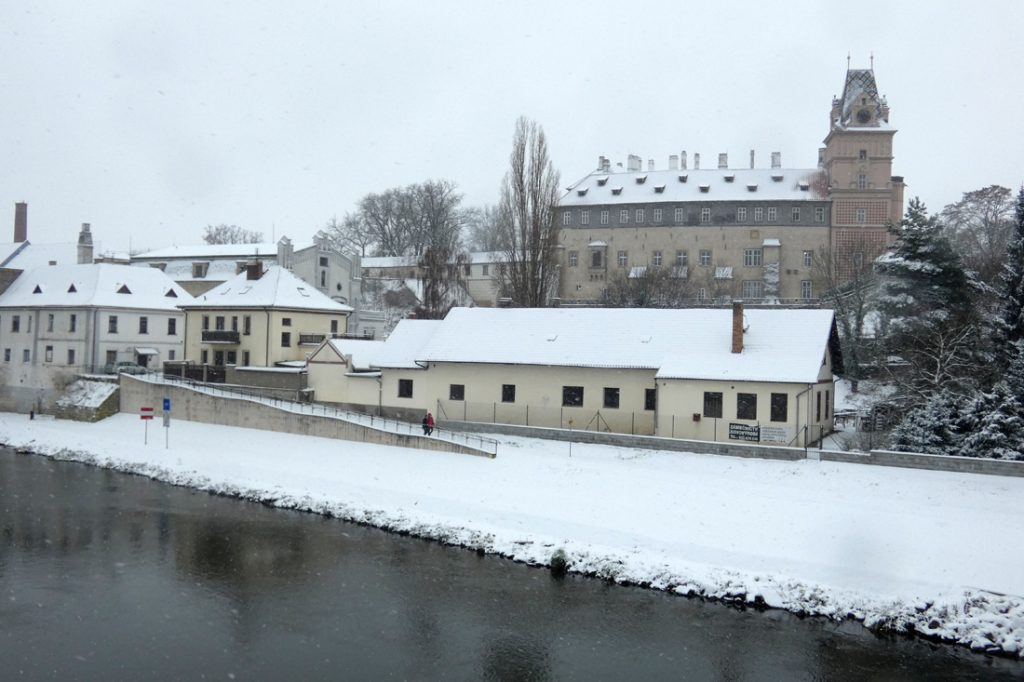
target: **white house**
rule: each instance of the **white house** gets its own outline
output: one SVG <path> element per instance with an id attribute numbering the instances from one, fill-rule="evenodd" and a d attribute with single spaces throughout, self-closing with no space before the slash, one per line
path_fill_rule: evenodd
<path id="1" fill-rule="evenodd" d="M 842 364 L 831 311 L 804 309 L 744 309 L 739 303 L 732 309 L 546 309 L 456 308 L 439 323 L 403 322 L 388 340 L 376 364 L 381 371 L 381 401 L 384 408 L 410 415 L 426 409 L 435 410 L 439 420 L 494 422 L 633 433 L 702 440 L 766 442 L 799 446 L 830 430 L 833 397 L 832 372 Z"/>
<path id="2" fill-rule="evenodd" d="M 314 399 L 320 402 L 328 402 L 361 406 L 379 404 L 381 394 L 379 381 L 381 374 L 375 366 L 385 346 L 385 342 L 371 339 L 343 338 L 332 338 L 324 340 L 310 356 L 306 364 L 309 385 L 317 385 Z"/>
<path id="3" fill-rule="evenodd" d="M 123 361 L 156 367 L 164 360 L 181 359 L 184 348 L 184 313 L 177 306 L 191 301 L 191 296 L 160 271 L 108 264 L 43 265 L 22 273 L 0 297 L 0 381 L 11 409 L 23 409 L 41 400 L 46 404 L 76 373 L 104 371 Z"/>

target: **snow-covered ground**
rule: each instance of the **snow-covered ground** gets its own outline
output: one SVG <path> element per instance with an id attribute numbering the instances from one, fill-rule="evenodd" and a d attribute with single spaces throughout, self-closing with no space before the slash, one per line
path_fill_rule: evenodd
<path id="1" fill-rule="evenodd" d="M 571 570 L 681 593 L 761 603 L 798 612 L 862 620 L 868 627 L 916 632 L 1019 657 L 1024 643 L 1024 479 L 810 461 L 785 462 L 576 444 L 565 443 L 503 436 L 497 459 L 483 458 L 177 421 L 172 422 L 168 449 L 159 419 L 149 425 L 149 445 L 143 446 L 143 425 L 136 415 L 121 414 L 91 425 L 0 412 L 0 443 L 34 452 L 139 473 L 176 484 L 329 514 L 545 565 L 559 548 L 567 554 Z"/>

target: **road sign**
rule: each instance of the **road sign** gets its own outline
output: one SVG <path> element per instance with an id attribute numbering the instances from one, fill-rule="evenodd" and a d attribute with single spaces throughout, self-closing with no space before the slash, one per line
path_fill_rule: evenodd
<path id="1" fill-rule="evenodd" d="M 164 398 L 163 401 L 163 409 L 165 412 L 169 412 L 171 408 L 171 402 L 169 398 Z"/>
<path id="2" fill-rule="evenodd" d="M 154 418 L 153 411 L 154 407 L 146 407 L 144 406 L 140 408 L 140 419 L 145 420 L 150 420 Z"/>

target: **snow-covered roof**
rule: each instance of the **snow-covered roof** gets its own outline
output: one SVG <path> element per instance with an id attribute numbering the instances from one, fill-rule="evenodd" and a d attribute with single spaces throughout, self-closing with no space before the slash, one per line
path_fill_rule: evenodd
<path id="1" fill-rule="evenodd" d="M 28 270 L 53 263 L 60 265 L 78 264 L 78 250 L 77 243 L 59 243 L 37 244 L 27 241 L 0 245 L 0 267 L 24 270 Z"/>
<path id="2" fill-rule="evenodd" d="M 511 364 L 657 370 L 659 378 L 677 378 L 815 383 L 829 342 L 833 316 L 832 310 L 798 309 L 749 309 L 744 312 L 745 331 L 742 353 L 732 354 L 732 309 L 696 309 L 454 308 L 414 359 L 424 362 Z"/>
<path id="3" fill-rule="evenodd" d="M 201 281 L 222 282 L 235 276 L 239 271 L 238 263 L 246 261 L 242 259 L 220 259 L 218 260 L 186 260 L 168 261 L 163 269 L 166 274 L 176 281 Z M 207 263 L 206 267 L 202 277 L 197 277 L 193 269 L 193 263 Z M 265 267 L 277 264 L 277 257 L 261 260 Z M 138 262 L 134 264 L 141 267 L 152 267 L 149 262 Z"/>
<path id="4" fill-rule="evenodd" d="M 133 260 L 144 260 L 148 261 L 186 259 L 199 260 L 222 259 L 244 259 L 258 256 L 262 258 L 269 256 L 276 256 L 278 251 L 278 244 L 271 242 L 245 244 L 208 244 L 173 246 L 133 255 Z M 299 251 L 311 245 L 307 244 L 301 246 L 297 244 L 293 246 L 293 251 Z"/>
<path id="5" fill-rule="evenodd" d="M 331 339 L 327 342 L 339 355 L 351 357 L 351 365 L 354 370 L 368 371 L 373 366 L 377 366 L 377 361 L 385 346 L 385 341 L 365 339 Z"/>
<path id="6" fill-rule="evenodd" d="M 353 308 L 335 301 L 289 271 L 278 266 L 270 266 L 259 279 L 249 280 L 247 272 L 243 271 L 198 297 L 186 307 L 192 308 L 273 308 L 327 312 L 351 312 Z"/>
<path id="7" fill-rule="evenodd" d="M 29 307 L 50 306 L 122 308 L 169 310 L 191 303 L 194 298 L 161 271 L 114 264 L 74 264 L 37 267 L 22 273 L 0 297 L 0 307 Z"/>
<path id="8" fill-rule="evenodd" d="M 826 200 L 816 192 L 814 178 L 821 173 L 821 169 L 771 169 L 735 169 L 628 171 L 608 172 L 596 170 L 570 187 L 560 200 L 560 207 L 666 202 L 770 201 L 821 201 Z M 642 176 L 648 177 L 645 182 L 636 182 Z"/>
<path id="9" fill-rule="evenodd" d="M 395 257 L 363 257 L 359 263 L 365 268 L 380 268 L 413 267 L 418 266 L 419 256 L 399 256 Z M 498 263 L 506 260 L 507 256 L 504 252 L 496 251 L 489 252 L 471 252 L 466 254 L 468 264 Z"/>
<path id="10" fill-rule="evenodd" d="M 432 336 L 441 326 L 443 321 L 406 319 L 400 321 L 388 337 L 383 348 L 372 366 L 380 368 L 421 368 L 415 361 L 422 356 L 422 350 L 425 344 L 429 342 Z"/>

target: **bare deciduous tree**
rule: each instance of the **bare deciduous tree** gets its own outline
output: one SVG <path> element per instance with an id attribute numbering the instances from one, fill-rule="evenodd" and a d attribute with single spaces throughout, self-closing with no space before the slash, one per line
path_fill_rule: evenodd
<path id="1" fill-rule="evenodd" d="M 960 201 L 946 206 L 940 214 L 940 219 L 947 237 L 963 260 L 966 268 L 974 272 L 978 280 L 990 286 L 996 286 L 1005 261 L 1008 243 L 1013 230 L 1014 200 L 1010 189 L 996 185 L 965 193 Z"/>
<path id="2" fill-rule="evenodd" d="M 221 224 L 215 226 L 211 225 L 205 226 L 203 239 L 206 244 L 238 244 L 261 243 L 265 240 L 262 232 L 247 230 L 236 225 L 231 225 Z"/>
<path id="3" fill-rule="evenodd" d="M 557 285 L 557 261 L 558 229 L 555 223 L 554 215 L 559 195 L 559 176 L 550 159 L 543 129 L 536 123 L 520 116 L 516 124 L 509 169 L 504 177 L 500 207 L 500 225 L 505 245 L 505 266 L 501 288 L 503 296 L 511 298 L 515 305 L 526 307 L 542 307 L 548 305 Z"/>
<path id="4" fill-rule="evenodd" d="M 602 296 L 602 303 L 610 307 L 667 308 L 683 307 L 692 296 L 692 288 L 685 277 L 678 276 L 682 274 L 674 268 L 666 267 L 643 267 L 630 270 L 620 270 L 611 276 Z"/>
<path id="5" fill-rule="evenodd" d="M 504 235 L 500 228 L 500 214 L 499 207 L 491 204 L 486 204 L 479 207 L 470 207 L 463 210 L 464 240 L 469 250 L 479 252 L 496 252 L 506 250 L 506 245 L 503 240 Z"/>

